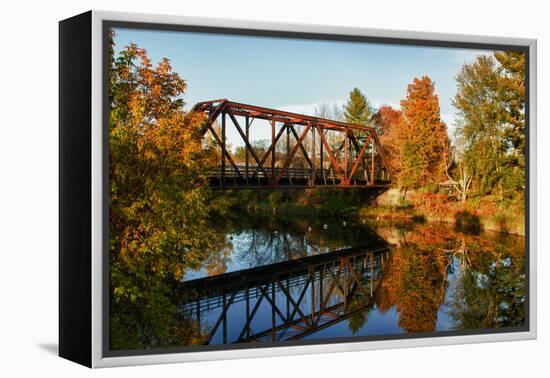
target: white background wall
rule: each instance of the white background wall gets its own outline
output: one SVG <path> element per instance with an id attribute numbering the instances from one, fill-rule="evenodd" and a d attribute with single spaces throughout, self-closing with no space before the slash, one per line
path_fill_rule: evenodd
<path id="1" fill-rule="evenodd" d="M 0 110 L 0 255 L 0 377 L 31 376 L 103 377 L 124 376 L 246 377 L 355 376 L 490 377 L 548 376 L 549 366 L 548 301 L 545 297 L 549 283 L 544 251 L 548 244 L 548 231 L 542 236 L 543 222 L 539 215 L 539 298 L 539 341 L 437 347 L 231 361 L 109 369 L 92 371 L 56 357 L 57 327 L 58 168 L 57 98 L 58 84 L 58 21 L 89 9 L 95 9 L 174 14 L 409 30 L 539 38 L 539 88 L 538 97 L 539 119 L 539 210 L 548 212 L 547 203 L 542 195 L 548 187 L 549 148 L 543 144 L 550 142 L 547 127 L 550 82 L 548 72 L 550 32 L 544 1 L 471 0 L 449 1 L 393 0 L 365 2 L 347 0 L 317 1 L 281 0 L 273 1 L 217 0 L 188 1 L 136 0 L 106 1 L 8 1 L 2 4 L 0 27 Z"/>

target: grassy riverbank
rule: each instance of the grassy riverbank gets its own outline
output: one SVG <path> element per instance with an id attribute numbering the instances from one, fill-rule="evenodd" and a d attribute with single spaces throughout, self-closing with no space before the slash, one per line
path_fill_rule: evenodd
<path id="1" fill-rule="evenodd" d="M 519 199 L 512 201 L 500 201 L 490 196 L 470 198 L 464 203 L 449 198 L 447 194 L 424 191 L 410 192 L 405 195 L 394 188 L 374 199 L 367 193 L 357 190 L 341 190 L 313 189 L 301 191 L 261 191 L 247 190 L 224 193 L 232 207 L 240 211 L 259 213 L 274 213 L 362 219 L 369 221 L 388 221 L 439 222 L 452 223 L 459 229 L 472 232 L 486 230 L 525 235 L 523 202 Z"/>
<path id="2" fill-rule="evenodd" d="M 453 223 L 459 228 L 467 230 L 488 230 L 523 235 L 525 234 L 525 220 L 524 203 L 522 199 L 504 200 L 492 196 L 472 197 L 463 202 L 455 200 L 444 193 L 436 193 L 425 190 L 410 192 L 405 195 L 393 188 L 379 197 L 369 206 L 362 207 L 359 213 L 360 217 L 384 219 L 399 219 L 422 220 L 430 222 L 440 222 Z"/>

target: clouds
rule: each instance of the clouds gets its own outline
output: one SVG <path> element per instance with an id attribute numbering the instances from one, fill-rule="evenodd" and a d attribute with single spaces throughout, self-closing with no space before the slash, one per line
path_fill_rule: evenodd
<path id="1" fill-rule="evenodd" d="M 320 101 L 312 103 L 306 104 L 290 104 L 279 107 L 280 110 L 301 114 L 312 116 L 316 116 L 316 110 L 321 108 L 322 106 L 326 105 L 330 108 L 333 108 L 335 106 L 342 108 L 346 104 L 346 100 L 331 100 L 327 101 Z"/>
<path id="2" fill-rule="evenodd" d="M 426 59 L 438 61 L 444 67 L 444 62 L 448 62 L 452 65 L 460 64 L 471 63 L 480 55 L 492 55 L 494 51 L 490 50 L 461 49 L 453 48 L 445 48 L 437 48 L 425 49 L 421 50 L 421 55 Z"/>
<path id="3" fill-rule="evenodd" d="M 460 64 L 465 64 L 474 62 L 477 57 L 481 55 L 493 55 L 493 51 L 483 50 L 470 50 L 460 49 L 452 50 L 452 54 L 450 55 L 454 61 Z"/>
<path id="4" fill-rule="evenodd" d="M 342 109 L 346 105 L 347 101 L 346 99 L 342 99 L 338 100 L 321 101 L 305 104 L 291 104 L 285 105 L 278 107 L 278 109 L 290 112 L 307 115 L 314 116 L 316 115 L 316 110 L 321 108 L 323 106 L 328 106 L 329 109 L 333 109 L 335 106 Z M 400 109 L 400 104 L 392 101 L 378 100 L 373 100 L 371 103 L 376 112 L 381 106 L 389 106 L 396 110 Z"/>

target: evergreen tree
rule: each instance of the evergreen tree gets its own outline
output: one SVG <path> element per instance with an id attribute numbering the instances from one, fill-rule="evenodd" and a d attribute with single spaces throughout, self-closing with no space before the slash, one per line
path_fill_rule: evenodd
<path id="1" fill-rule="evenodd" d="M 504 135 L 506 142 L 513 150 L 518 160 L 517 164 L 523 168 L 525 164 L 524 156 L 525 140 L 525 53 L 516 51 L 504 51 L 500 52 L 495 52 L 494 56 L 500 64 L 500 72 L 498 89 L 502 100 L 506 109 L 505 119 L 508 125 L 504 131 Z"/>
<path id="2" fill-rule="evenodd" d="M 401 160 L 401 169 L 398 176 L 398 181 L 401 187 L 408 188 L 417 188 L 428 183 L 436 183 L 444 178 L 449 142 L 446 124 L 441 121 L 438 97 L 435 93 L 434 83 L 429 77 L 425 76 L 420 79 L 415 78 L 412 84 L 408 85 L 406 99 L 401 101 L 402 115 L 399 128 L 398 143 Z"/>
<path id="3" fill-rule="evenodd" d="M 359 125 L 368 126 L 370 123 L 370 121 L 373 111 L 369 102 L 367 98 L 358 88 L 354 88 L 350 93 L 347 103 L 344 107 L 344 114 L 346 122 Z"/>

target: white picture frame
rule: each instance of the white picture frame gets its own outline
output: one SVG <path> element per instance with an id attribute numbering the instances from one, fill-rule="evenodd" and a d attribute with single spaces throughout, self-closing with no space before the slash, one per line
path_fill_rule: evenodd
<path id="1" fill-rule="evenodd" d="M 88 14 L 91 24 L 91 91 L 90 95 L 91 101 L 91 229 L 89 233 L 91 239 L 90 262 L 91 285 L 90 300 L 91 316 L 90 357 L 84 364 L 94 368 L 150 364 L 260 357 L 400 348 L 535 339 L 537 335 L 536 313 L 537 305 L 536 270 L 537 238 L 536 234 L 537 214 L 537 153 L 536 149 L 537 131 L 537 77 L 537 40 L 531 39 L 419 32 L 315 25 L 258 22 L 237 20 L 118 12 L 92 11 Z M 105 232 L 104 215 L 106 203 L 104 181 L 105 136 L 103 132 L 105 119 L 104 108 L 105 95 L 104 64 L 105 23 L 110 21 L 161 26 L 180 25 L 274 32 L 307 33 L 341 36 L 354 36 L 374 38 L 385 40 L 410 40 L 447 45 L 452 43 L 523 46 L 528 49 L 528 185 L 528 224 L 526 228 L 529 249 L 528 254 L 528 330 L 523 332 L 513 332 L 416 338 L 402 338 L 395 340 L 382 340 L 276 347 L 262 347 L 190 352 L 181 353 L 175 352 L 117 356 L 108 356 L 104 351 L 105 339 L 104 318 Z"/>

